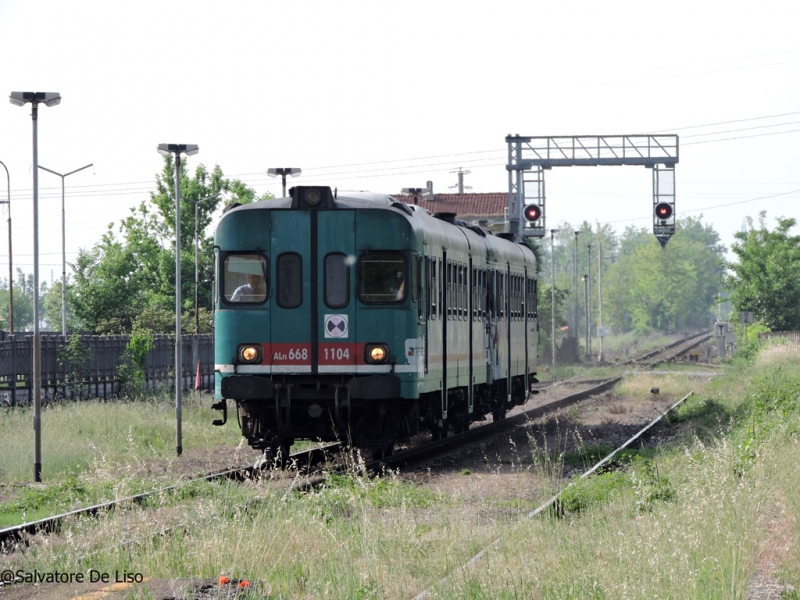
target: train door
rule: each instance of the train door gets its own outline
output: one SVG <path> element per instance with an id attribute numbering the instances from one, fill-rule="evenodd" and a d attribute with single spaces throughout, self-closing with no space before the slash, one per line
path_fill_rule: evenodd
<path id="1" fill-rule="evenodd" d="M 501 275 L 500 271 L 493 269 L 487 270 L 487 283 L 486 298 L 487 302 L 486 323 L 486 338 L 485 343 L 488 369 L 487 376 L 487 384 L 502 378 L 502 374 L 500 362 L 500 295 Z"/>
<path id="2" fill-rule="evenodd" d="M 356 327 L 356 317 L 354 292 L 355 288 L 356 251 L 355 246 L 355 211 L 338 209 L 331 211 L 319 211 L 315 239 L 316 273 L 312 275 L 317 293 L 314 302 L 317 314 L 315 321 L 317 343 L 314 364 L 320 373 L 353 373 L 357 360 L 358 353 L 363 351 L 363 347 L 357 347 L 355 335 Z"/>
<path id="3" fill-rule="evenodd" d="M 315 220 L 316 211 L 312 212 L 299 210 L 271 210 L 272 220 L 270 247 L 270 258 L 274 261 L 273 290 L 270 301 L 271 332 L 272 336 L 269 362 L 272 374 L 289 373 L 310 373 L 312 369 L 311 286 L 311 233 L 310 221 Z"/>

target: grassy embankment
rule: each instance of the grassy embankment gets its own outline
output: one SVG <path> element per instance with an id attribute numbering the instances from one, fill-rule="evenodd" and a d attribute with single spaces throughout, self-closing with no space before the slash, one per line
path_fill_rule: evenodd
<path id="1" fill-rule="evenodd" d="M 219 417 L 219 413 L 210 409 L 212 401 L 208 395 L 190 393 L 183 398 L 183 457 L 177 459 L 175 451 L 175 420 L 173 399 L 165 394 L 142 401 L 89 401 L 52 404 L 44 408 L 42 414 L 42 457 L 44 486 L 31 486 L 34 459 L 33 418 L 31 408 L 0 408 L 0 527 L 32 520 L 74 508 L 129 495 L 173 482 L 174 478 L 202 472 L 215 462 L 208 454 L 213 452 L 218 464 L 243 464 L 253 456 L 246 446 L 240 446 L 241 438 L 235 418 L 223 427 L 212 427 L 212 420 Z"/>
<path id="2" fill-rule="evenodd" d="M 356 467 L 350 476 L 332 478 L 323 489 L 301 496 L 274 482 L 247 485 L 217 484 L 192 485 L 182 499 L 71 525 L 68 533 L 9 557 L 14 566 L 71 570 L 100 569 L 138 571 L 149 577 L 215 577 L 222 573 L 255 581 L 254 597 L 290 598 L 407 598 L 451 572 L 455 575 L 435 588 L 433 598 L 654 598 L 743 598 L 753 576 L 772 577 L 800 587 L 800 479 L 795 475 L 800 439 L 800 351 L 775 346 L 764 350 L 751 364 L 739 363 L 733 373 L 700 386 L 695 377 L 659 376 L 663 390 L 680 397 L 691 388 L 699 392 L 670 418 L 674 444 L 631 454 L 614 469 L 570 487 L 556 511 L 528 520 L 526 514 L 563 483 L 564 462 L 591 464 L 605 448 L 585 448 L 553 458 L 547 447 L 521 448 L 514 468 L 504 470 L 489 456 L 482 472 L 459 475 L 464 485 L 439 487 L 436 478 L 424 484 L 410 483 L 397 473 L 377 480 L 360 476 Z M 620 396 L 647 392 L 654 376 L 637 374 L 616 391 Z M 459 566 L 498 535 L 502 540 L 468 571 Z M 166 526 L 176 526 L 172 533 L 155 535 Z M 513 488 L 513 499 L 499 492 Z M 131 597 L 148 598 L 142 589 Z M 138 537 L 137 544 L 120 543 Z"/>

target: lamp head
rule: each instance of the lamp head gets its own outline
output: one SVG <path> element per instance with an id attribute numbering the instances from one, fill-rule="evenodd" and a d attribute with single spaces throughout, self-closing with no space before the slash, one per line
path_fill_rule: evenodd
<path id="1" fill-rule="evenodd" d="M 299 176 L 302 170 L 299 168 L 270 168 L 267 170 L 267 174 L 272 177 L 283 176 L 289 175 L 293 177 Z"/>
<path id="2" fill-rule="evenodd" d="M 195 144 L 158 144 L 157 150 L 160 154 L 165 155 L 184 153 L 188 156 L 196 155 L 199 151 L 199 146 Z"/>
<path id="3" fill-rule="evenodd" d="M 12 91 L 9 96 L 9 102 L 17 106 L 22 106 L 27 103 L 43 103 L 47 106 L 54 106 L 60 104 L 61 100 L 60 94 L 56 92 L 24 92 Z"/>

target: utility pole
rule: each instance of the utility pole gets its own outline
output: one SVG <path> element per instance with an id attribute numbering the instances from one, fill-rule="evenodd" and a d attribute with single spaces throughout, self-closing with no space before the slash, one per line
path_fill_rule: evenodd
<path id="1" fill-rule="evenodd" d="M 5 164 L 1 160 L 0 162 L 6 171 L 7 177 L 8 193 L 6 202 L 0 202 L 0 204 L 5 203 L 8 205 L 8 221 L 9 265 L 9 333 L 14 334 L 13 307 L 13 282 L 12 239 L 11 212 L 10 209 L 10 178 L 8 170 Z"/>
<path id="2" fill-rule="evenodd" d="M 598 239 L 598 268 L 599 290 L 599 321 L 598 328 L 599 342 L 600 346 L 598 359 L 600 363 L 604 362 L 604 337 L 605 333 L 603 325 L 603 297 L 602 274 L 602 242 Z"/>
<path id="3" fill-rule="evenodd" d="M 451 173 L 457 173 L 458 177 L 458 181 L 456 185 L 450 186 L 450 189 L 457 188 L 459 194 L 463 194 L 465 189 L 472 189 L 471 186 L 464 186 L 464 175 L 472 173 L 468 170 L 463 170 L 460 166 L 457 171 L 455 170 L 451 171 Z"/>
<path id="4" fill-rule="evenodd" d="M 23 106 L 27 103 L 31 104 L 33 160 L 33 274 L 33 316 L 34 324 L 32 346 L 32 389 L 34 409 L 34 479 L 35 483 L 42 483 L 41 432 L 41 346 L 39 304 L 39 243 L 38 220 L 39 215 L 38 204 L 38 109 L 40 103 L 48 107 L 58 105 L 61 100 L 60 94 L 55 92 L 20 92 L 12 91 L 9 97 L 9 101 L 16 106 Z"/>
<path id="5" fill-rule="evenodd" d="M 585 301 L 585 308 L 586 330 L 586 349 L 585 356 L 587 360 L 590 359 L 589 348 L 590 341 L 589 320 L 589 297 L 588 293 L 589 287 L 588 282 L 589 278 L 588 274 L 585 274 L 581 277 L 584 283 Z"/>
<path id="6" fill-rule="evenodd" d="M 582 232 L 578 230 L 574 231 L 575 241 L 573 252 L 573 280 L 574 298 L 573 325 L 575 328 L 574 336 L 578 338 L 578 310 L 579 306 L 578 299 L 578 269 L 577 265 L 578 245 L 578 237 Z"/>
<path id="7" fill-rule="evenodd" d="M 554 367 L 556 358 L 555 327 L 555 267 L 554 244 L 554 234 L 560 231 L 558 229 L 550 229 L 551 237 L 551 335 L 552 355 L 551 366 Z"/>
<path id="8" fill-rule="evenodd" d="M 65 248 L 65 178 L 68 176 L 93 166 L 93 164 L 89 164 L 65 174 L 61 174 L 43 166 L 39 165 L 42 170 L 49 172 L 61 178 L 62 196 L 62 288 L 61 292 L 62 298 L 62 332 L 64 343 L 67 341 L 67 321 L 66 298 L 66 271 Z"/>
<path id="9" fill-rule="evenodd" d="M 180 156 L 182 152 L 189 156 L 196 155 L 199 151 L 198 145 L 192 144 L 158 144 L 157 151 L 161 154 L 167 156 L 174 155 L 175 165 L 175 208 L 176 240 L 175 247 L 176 255 L 175 268 L 176 289 L 175 312 L 176 319 L 175 342 L 175 364 L 174 368 L 175 378 L 176 439 L 176 456 L 182 456 L 182 387 L 183 383 L 181 321 L 181 263 L 180 259 L 181 229 L 180 204 L 181 199 L 180 184 Z"/>
<path id="10" fill-rule="evenodd" d="M 586 354 L 588 359 L 591 360 L 591 339 L 592 337 L 590 325 L 591 321 L 591 309 L 588 294 L 587 297 L 586 311 L 587 315 L 587 343 Z M 591 250 L 594 244 L 588 244 L 587 247 L 588 253 L 587 280 L 587 290 L 589 289 L 591 268 Z"/>

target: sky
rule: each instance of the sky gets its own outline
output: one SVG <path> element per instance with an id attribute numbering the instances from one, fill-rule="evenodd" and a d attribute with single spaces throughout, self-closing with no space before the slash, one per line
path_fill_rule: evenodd
<path id="1" fill-rule="evenodd" d="M 61 105 L 39 110 L 39 164 L 63 174 L 93 162 L 93 167 L 66 178 L 67 262 L 98 241 L 111 222 L 116 228 L 132 207 L 148 199 L 162 166 L 157 143 L 199 143 L 200 154 L 189 158 L 189 167 L 220 165 L 226 176 L 240 179 L 260 192 L 280 193 L 280 181 L 266 176 L 269 167 L 301 167 L 304 173 L 292 183 L 391 193 L 433 181 L 435 192 L 452 192 L 458 167 L 471 171 L 464 180 L 474 193 L 508 191 L 506 134 L 555 135 L 670 133 L 680 134 L 680 162 L 676 168 L 677 216 L 702 214 L 729 247 L 745 218 L 766 210 L 771 225 L 777 216 L 800 217 L 800 42 L 797 38 L 800 2 L 537 2 L 407 1 L 401 2 L 188 2 L 0 1 L 0 91 L 54 91 L 63 95 Z M 641 166 L 556 168 L 546 172 L 547 218 L 550 227 L 562 221 L 651 227 L 651 171 Z M 32 272 L 32 141 L 30 108 L 0 103 L 0 158 L 10 170 L 14 266 Z M 59 177 L 40 172 L 40 280 L 59 279 L 61 268 L 61 198 Z M 6 206 L 0 217 L 0 274 L 8 273 Z M 0 198 L 7 196 L 0 169 Z"/>

